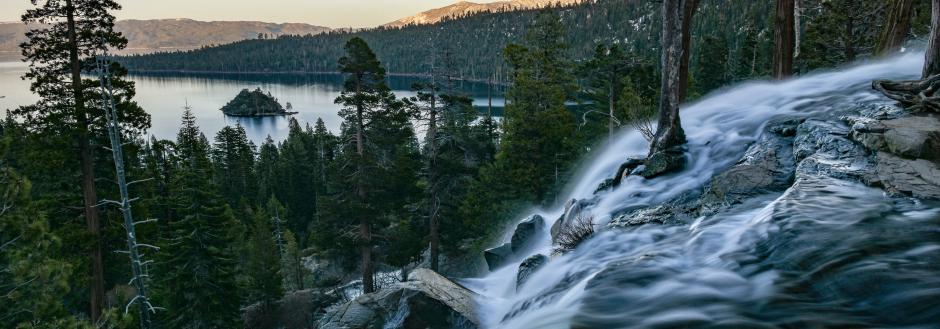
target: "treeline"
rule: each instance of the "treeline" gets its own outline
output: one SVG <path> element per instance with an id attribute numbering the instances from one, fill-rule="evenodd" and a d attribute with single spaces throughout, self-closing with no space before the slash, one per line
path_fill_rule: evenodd
<path id="1" fill-rule="evenodd" d="M 429 58 L 434 49 L 452 49 L 458 66 L 457 76 L 465 79 L 509 81 L 508 64 L 500 51 L 508 44 L 521 41 L 531 21 L 541 12 L 556 12 L 567 29 L 568 55 L 578 60 L 590 57 L 598 44 L 618 44 L 636 60 L 658 64 L 661 17 L 658 1 L 598 0 L 570 7 L 500 12 L 485 12 L 433 24 L 390 28 L 383 27 L 355 32 L 338 32 L 309 36 L 281 36 L 273 40 L 249 40 L 191 51 L 126 57 L 121 61 L 132 70 L 159 70 L 241 72 L 336 72 L 334 59 L 343 54 L 342 46 L 349 37 L 357 36 L 367 41 L 384 61 L 387 71 L 393 74 L 425 74 L 430 68 Z M 711 85 L 771 75 L 770 61 L 773 43 L 774 1 L 701 0 L 692 29 L 691 66 L 692 82 L 699 82 L 699 94 L 710 90 Z M 804 0 L 798 7 L 799 39 L 796 52 L 796 68 L 802 72 L 868 57 L 873 53 L 885 20 L 888 4 L 881 0 Z M 914 0 L 911 38 L 925 37 L 929 26 L 929 0 Z"/>
<path id="2" fill-rule="evenodd" d="M 99 70 L 91 55 L 78 62 L 68 61 L 70 47 L 89 54 L 124 45 L 107 20 L 95 20 L 84 33 L 110 36 L 84 46 L 61 38 L 36 38 L 26 49 L 34 66 L 27 74 L 42 101 L 13 110 L 0 125 L 3 192 L 0 240 L 2 246 L 0 280 L 0 318 L 4 327 L 239 327 L 241 309 L 252 304 L 265 310 L 289 291 L 343 285 L 351 278 L 311 272 L 309 262 L 357 275 L 363 292 L 380 288 L 375 272 L 428 267 L 444 272 L 469 269 L 460 256 L 475 255 L 524 207 L 553 202 L 558 189 L 566 183 L 574 162 L 608 132 L 608 117 L 583 115 L 565 105 L 589 94 L 599 100 L 583 108 L 608 113 L 601 101 L 613 99 L 617 116 L 626 117 L 635 111 L 620 99 L 647 107 L 653 91 L 634 88 L 648 84 L 650 65 L 629 63 L 618 47 L 598 49 L 596 59 L 580 65 L 567 56 L 564 25 L 557 15 L 539 15 L 521 43 L 505 47 L 511 80 L 505 117 L 499 122 L 474 110 L 471 99 L 455 91 L 458 63 L 450 50 L 440 49 L 431 56 L 435 64 L 424 83 L 414 85 L 417 96 L 398 100 L 387 86 L 385 66 L 362 38 L 348 40 L 337 63 L 346 78 L 341 96 L 336 101 L 344 121 L 338 132 L 327 131 L 322 121 L 304 126 L 291 118 L 288 138 L 254 145 L 240 126 L 226 127 L 210 138 L 202 134 L 189 108 L 184 113 L 176 140 L 145 139 L 150 117 L 133 101 L 134 89 L 121 66 L 110 62 L 112 87 L 103 90 L 94 79 L 71 80 L 72 62 L 85 74 Z M 115 103 L 125 142 L 123 160 L 131 197 L 136 231 L 143 276 L 132 276 L 121 209 L 109 200 L 119 197 L 113 156 L 101 148 L 110 144 L 104 107 Z M 37 17 L 51 11 L 67 17 L 70 8 L 52 2 L 34 13 Z M 125 306 L 152 312 L 153 324 L 143 322 L 135 312 L 124 314 Z M 86 4 L 83 13 L 114 9 L 117 5 Z M 46 36 L 69 32 L 65 27 L 35 32 Z M 614 64 L 622 75 L 611 81 L 605 71 Z M 146 280 L 146 306 L 135 281 Z M 577 80 L 592 82 L 580 87 Z"/>
<path id="3" fill-rule="evenodd" d="M 364 292 L 382 287 L 373 280 L 377 272 L 426 266 L 444 272 L 459 269 L 462 255 L 474 255 L 523 208 L 554 203 L 575 162 L 618 127 L 633 124 L 653 139 L 652 127 L 645 125 L 662 93 L 657 65 L 644 54 L 659 28 L 650 26 L 649 39 L 592 43 L 588 51 L 571 42 L 572 15 L 582 7 L 535 15 L 518 42 L 501 47 L 507 81 L 505 116 L 498 122 L 473 110 L 470 100 L 452 88 L 454 81 L 465 76 L 463 48 L 450 48 L 444 40 L 422 48 L 426 82 L 416 85 L 417 97 L 398 99 L 389 91 L 385 61 L 409 57 L 375 53 L 369 40 L 343 35 L 342 49 L 331 60 L 345 76 L 343 94 L 336 101 L 344 121 L 337 132 L 328 131 L 321 121 L 304 127 L 297 120 L 284 141 L 253 144 L 240 126 L 223 128 L 216 136 L 203 136 L 190 111 L 184 111 L 176 140 L 145 139 L 150 116 L 134 102 L 134 85 L 125 80 L 126 69 L 109 62 L 113 88 L 81 76 L 97 71 L 95 56 L 107 49 L 120 49 L 127 43 L 114 29 L 110 11 L 120 7 L 112 1 L 83 2 L 77 7 L 49 1 L 29 10 L 23 20 L 46 20 L 48 28 L 33 31 L 23 53 L 32 65 L 25 75 L 41 100 L 12 111 L 0 125 L 0 327 L 24 328 L 152 327 L 124 307 L 140 307 L 153 314 L 154 328 L 232 328 L 240 325 L 240 309 L 251 304 L 263 309 L 272 305 L 286 292 L 320 286 L 335 287 L 349 277 L 328 277 L 310 271 L 306 263 L 337 265 L 346 273 L 357 274 Z M 702 43 L 693 57 L 702 64 L 692 66 L 690 96 L 747 76 L 771 74 L 766 30 L 737 26 L 751 35 L 751 42 L 730 47 L 731 41 Z M 129 261 L 121 210 L 108 200 L 118 198 L 114 157 L 102 148 L 110 145 L 105 104 L 115 103 L 125 143 L 124 172 L 130 182 L 140 259 Z M 877 33 L 841 35 L 840 43 L 813 41 L 828 47 L 852 45 L 845 58 L 825 58 L 821 65 L 871 53 L 862 46 Z M 848 1 L 825 1 L 818 9 L 836 22 Z M 141 302 L 142 292 L 128 284 L 146 280 L 147 298 L 158 309 Z M 840 37 L 821 33 L 811 37 L 807 26 L 804 42 Z M 697 15 L 694 25 L 725 26 Z M 131 262 L 142 265 L 145 276 L 132 277 Z M 76 17 L 86 24 L 67 24 Z M 713 2 L 704 1 L 699 15 Z"/>

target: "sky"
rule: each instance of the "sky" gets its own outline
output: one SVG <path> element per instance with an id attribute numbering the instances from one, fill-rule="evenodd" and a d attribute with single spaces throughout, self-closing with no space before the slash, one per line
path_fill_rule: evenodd
<path id="1" fill-rule="evenodd" d="M 446 6 L 458 0 L 118 0 L 124 9 L 114 14 L 119 19 L 191 18 L 197 20 L 236 20 L 259 21 L 282 23 L 304 23 L 332 27 L 371 27 L 386 23 L 430 9 Z M 22 12 L 31 6 L 30 0 L 0 0 L 0 21 L 18 21 Z M 492 2 L 494 0 L 476 0 L 481 3 Z"/>

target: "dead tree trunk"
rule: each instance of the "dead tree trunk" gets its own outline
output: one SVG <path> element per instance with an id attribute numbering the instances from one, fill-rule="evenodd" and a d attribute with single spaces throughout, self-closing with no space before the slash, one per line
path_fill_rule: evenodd
<path id="1" fill-rule="evenodd" d="M 147 293 L 146 281 L 148 276 L 145 272 L 145 266 L 150 261 L 143 261 L 139 250 L 139 246 L 151 246 L 138 243 L 136 225 L 149 222 L 150 221 L 134 222 L 131 206 L 132 200 L 129 196 L 129 186 L 135 182 L 128 182 L 126 178 L 122 140 L 120 127 L 112 89 L 110 71 L 108 67 L 111 63 L 104 59 L 98 59 L 99 80 L 102 93 L 102 106 L 106 114 L 108 133 L 114 162 L 117 181 L 121 197 L 120 201 L 102 201 L 114 204 L 118 204 L 122 213 L 126 235 L 126 239 L 132 272 L 132 282 L 137 294 L 128 304 L 126 308 L 134 303 L 138 303 L 140 329 L 148 329 L 152 326 L 151 315 L 156 309 L 151 303 Z"/>
<path id="2" fill-rule="evenodd" d="M 679 97 L 679 101 L 681 102 L 685 101 L 689 85 L 689 80 L 690 76 L 689 69 L 691 42 L 691 23 L 700 0 L 687 0 L 687 4 L 683 11 L 682 34 L 682 53 L 680 71 L 680 81 L 679 86 L 680 90 Z"/>
<path id="3" fill-rule="evenodd" d="M 794 0 L 777 0 L 775 18 L 774 30 L 775 39 L 773 59 L 773 70 L 774 78 L 779 79 L 787 78 L 793 74 L 793 59 L 795 39 Z"/>
<path id="4" fill-rule="evenodd" d="M 104 298 L 103 246 L 101 241 L 99 213 L 97 207 L 98 203 L 95 182 L 93 151 L 89 141 L 89 120 L 84 104 L 84 98 L 81 80 L 81 64 L 79 60 L 77 35 L 75 17 L 76 8 L 71 0 L 66 0 L 66 12 L 69 58 L 71 66 L 71 87 L 73 96 L 78 134 L 78 142 L 81 172 L 81 184 L 83 199 L 83 207 L 86 224 L 92 239 L 92 249 L 90 253 L 92 270 L 90 284 L 89 314 L 92 322 L 96 323 L 101 315 Z"/>
<path id="5" fill-rule="evenodd" d="M 876 45 L 875 54 L 879 56 L 887 55 L 895 52 L 899 50 L 906 38 L 910 30 L 911 19 L 914 5 L 914 0 L 891 0 L 889 5 L 884 28 Z"/>
<path id="6" fill-rule="evenodd" d="M 662 69 L 662 76 L 659 119 L 656 133 L 651 143 L 650 150 L 642 176 L 649 178 L 682 168 L 684 164 L 683 147 L 686 141 L 679 116 L 681 73 L 681 64 L 683 52 L 682 41 L 683 19 L 685 15 L 686 7 L 690 2 L 685 0 L 664 0 L 662 7 L 663 22 L 661 63 Z"/>

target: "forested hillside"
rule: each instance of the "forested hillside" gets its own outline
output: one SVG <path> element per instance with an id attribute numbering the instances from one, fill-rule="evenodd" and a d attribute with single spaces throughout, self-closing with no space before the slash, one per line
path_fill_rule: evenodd
<path id="1" fill-rule="evenodd" d="M 114 29 L 114 0 L 37 2 L 23 14 L 23 23 L 42 24 L 21 47 L 29 69 L 23 74 L 39 101 L 11 110 L 0 123 L 0 328 L 372 328 L 486 328 L 480 317 L 501 312 L 494 324 L 534 310 L 540 322 L 571 316 L 569 298 L 587 301 L 575 307 L 593 316 L 576 328 L 609 328 L 609 321 L 662 321 L 645 325 L 672 327 L 705 324 L 768 327 L 886 327 L 869 323 L 936 323 L 936 224 L 928 223 L 934 203 L 916 198 L 940 199 L 936 114 L 890 118 L 896 111 L 940 112 L 940 1 L 839 0 L 773 1 L 717 0 L 599 1 L 573 7 L 468 16 L 434 25 L 246 41 L 188 52 L 114 59 L 106 53 L 125 48 L 129 41 Z M 254 143 L 237 123 L 206 137 L 187 104 L 175 140 L 147 138 L 152 116 L 135 101 L 135 87 L 122 63 L 138 70 L 339 72 L 344 84 L 334 103 L 343 123 L 332 132 L 322 119 L 306 124 L 287 117 L 288 138 Z M 874 81 L 874 88 L 902 104 L 895 107 L 869 89 L 871 80 L 912 76 L 875 73 L 905 69 L 891 64 L 912 54 L 850 70 L 854 80 L 835 73 L 799 77 L 805 71 L 876 56 L 892 56 L 928 32 L 926 21 L 932 22 L 922 81 Z M 472 99 L 454 87 L 457 79 L 487 79 L 494 76 L 506 85 L 504 116 L 498 119 L 475 110 Z M 826 120 L 841 118 L 833 107 L 858 106 L 856 99 L 868 102 L 855 124 L 793 116 L 809 105 Z M 686 101 L 745 78 L 771 76 L 778 82 L 751 84 L 691 105 Z M 423 75 L 407 98 L 393 93 L 386 81 L 392 73 Z M 502 281 L 474 292 L 443 277 L 475 277 L 489 271 Z M 579 161 L 603 147 L 602 169 L 580 185 Z M 477 301 L 496 291 L 540 293 L 513 305 L 502 297 Z M 553 261 L 555 272 L 529 282 L 558 282 L 531 289 L 523 280 Z M 530 208 L 539 210 L 517 226 L 510 237 L 503 233 Z M 853 226 L 878 221 L 917 227 Z M 924 244 L 895 246 L 898 235 Z M 872 193 L 882 203 L 892 194 L 889 206 L 868 204 Z M 894 280 L 871 293 L 872 281 Z M 584 193 L 572 198 L 565 190 L 572 186 Z M 565 312 L 541 307 L 560 302 Z M 657 305 L 626 309 L 627 302 Z M 735 322 L 738 316 L 756 317 L 754 322 Z M 735 317 L 698 317 L 731 312 Z M 603 219 L 622 227 L 597 226 Z M 592 246 L 601 254 L 578 252 Z M 546 327 L 527 322 L 521 328 Z"/>
<path id="2" fill-rule="evenodd" d="M 569 54 L 576 59 L 589 58 L 598 44 L 621 44 L 636 62 L 657 63 L 660 17 L 657 1 L 617 0 L 598 0 L 571 7 L 509 12 L 488 12 L 448 20 L 437 24 L 396 28 L 379 28 L 352 33 L 335 32 L 314 36 L 282 36 L 275 40 L 250 40 L 192 51 L 122 58 L 122 62 L 132 70 L 222 71 L 229 72 L 336 72 L 334 59 L 341 55 L 343 43 L 352 36 L 358 36 L 369 42 L 383 61 L 390 74 L 426 74 L 430 65 L 430 54 L 436 51 L 450 51 L 458 64 L 460 78 L 486 80 L 495 76 L 500 82 L 507 79 L 507 66 L 501 51 L 507 43 L 519 41 L 536 15 L 543 11 L 558 12 L 568 30 L 566 39 L 570 45 Z M 693 80 L 709 85 L 717 83 L 706 79 L 737 80 L 770 75 L 769 57 L 773 39 L 772 21 L 773 1 L 702 0 L 693 23 L 692 68 Z M 802 0 L 801 28 L 797 66 L 802 71 L 864 57 L 872 53 L 881 26 L 886 4 L 881 0 L 838 1 Z M 913 36 L 923 36 L 929 24 L 929 0 L 916 0 Z M 723 72 L 720 77 L 708 77 L 709 70 Z"/>

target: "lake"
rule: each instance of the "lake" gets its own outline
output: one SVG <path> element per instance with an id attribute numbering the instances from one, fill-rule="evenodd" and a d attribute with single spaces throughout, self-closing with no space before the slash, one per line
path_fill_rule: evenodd
<path id="1" fill-rule="evenodd" d="M 228 125 L 242 124 L 250 139 L 259 143 L 269 136 L 276 140 L 283 140 L 287 136 L 288 117 L 241 118 L 225 116 L 219 109 L 238 94 L 239 90 L 259 88 L 270 93 L 284 105 L 289 101 L 297 114 L 293 116 L 302 124 L 315 123 L 318 118 L 322 118 L 330 130 L 336 133 L 342 120 L 338 115 L 340 107 L 332 102 L 341 92 L 343 77 L 335 74 L 296 75 L 234 74 L 135 74 L 129 78 L 136 83 L 137 95 L 134 100 L 152 116 L 152 127 L 148 133 L 160 139 L 174 139 L 178 130 L 183 107 L 188 103 L 196 116 L 201 129 L 211 140 L 217 131 Z M 0 97 L 0 110 L 12 109 L 22 105 L 34 103 L 38 97 L 29 91 L 29 81 L 24 81 L 19 78 L 27 69 L 26 63 L 17 62 L 0 62 Z M 472 97 L 475 105 L 481 112 L 486 112 L 488 105 L 488 87 L 485 83 L 462 82 L 457 85 L 458 90 Z M 398 97 L 406 97 L 415 95 L 409 88 L 418 78 L 393 76 L 389 78 L 389 86 Z M 504 103 L 501 90 L 494 90 L 493 105 L 495 114 L 500 114 Z"/>

